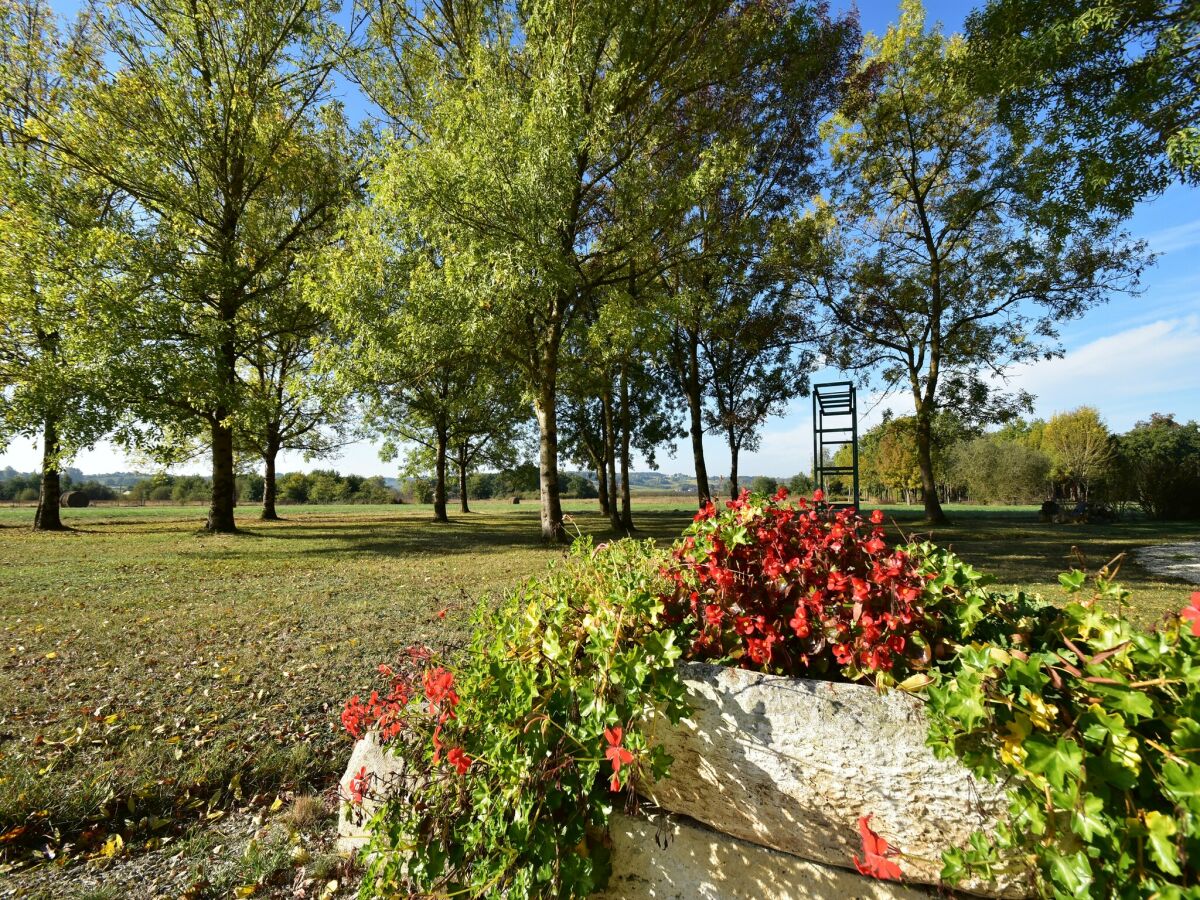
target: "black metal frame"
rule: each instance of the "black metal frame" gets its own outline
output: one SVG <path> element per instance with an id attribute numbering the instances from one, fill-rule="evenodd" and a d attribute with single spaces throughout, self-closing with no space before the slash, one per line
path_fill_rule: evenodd
<path id="1" fill-rule="evenodd" d="M 856 390 L 852 382 L 823 383 L 813 387 L 813 420 L 814 478 L 815 486 L 828 494 L 826 483 L 828 479 L 839 476 L 851 475 L 852 489 L 849 503 L 830 502 L 834 506 L 849 506 L 857 510 L 860 502 L 857 405 Z M 824 450 L 826 446 L 839 446 L 847 443 L 852 446 L 852 466 L 826 465 Z M 850 434 L 849 441 L 844 437 L 827 440 L 827 436 Z M 849 416 L 849 427 L 842 424 Z"/>

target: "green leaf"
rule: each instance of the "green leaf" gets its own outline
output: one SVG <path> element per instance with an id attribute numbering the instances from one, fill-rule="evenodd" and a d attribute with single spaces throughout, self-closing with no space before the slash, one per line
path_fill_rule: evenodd
<path id="1" fill-rule="evenodd" d="M 1095 837 L 1109 835 L 1110 827 L 1104 813 L 1105 805 L 1102 799 L 1094 795 L 1087 795 L 1083 797 L 1081 805 L 1077 807 L 1072 816 L 1071 826 L 1073 831 L 1089 843 L 1093 842 Z"/>
<path id="2" fill-rule="evenodd" d="M 1182 873 L 1178 865 L 1179 851 L 1174 840 L 1178 828 L 1174 819 L 1155 810 L 1145 813 L 1145 819 L 1151 856 L 1161 869 L 1171 875 L 1178 876 Z"/>
<path id="3" fill-rule="evenodd" d="M 1045 776 L 1055 788 L 1062 790 L 1067 777 L 1080 777 L 1083 754 L 1081 748 L 1073 742 L 1060 737 L 1052 744 L 1040 736 L 1031 736 L 1025 744 L 1027 755 L 1025 766 L 1028 770 Z"/>

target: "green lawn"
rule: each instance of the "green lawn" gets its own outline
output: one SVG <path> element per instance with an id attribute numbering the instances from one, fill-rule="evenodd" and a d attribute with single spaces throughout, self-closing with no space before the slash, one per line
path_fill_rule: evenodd
<path id="1" fill-rule="evenodd" d="M 0 839 L 9 863 L 27 860 L 32 847 L 74 845 L 74 853 L 103 842 L 107 829 L 120 830 L 131 848 L 254 794 L 328 786 L 350 747 L 337 722 L 342 699 L 371 687 L 374 667 L 417 642 L 452 649 L 464 642 L 477 598 L 507 590 L 563 552 L 537 540 L 537 504 L 493 501 L 446 525 L 432 524 L 428 506 L 284 508 L 285 522 L 260 524 L 248 508 L 238 536 L 204 536 L 202 507 L 126 507 L 63 511 L 70 533 L 34 534 L 28 508 L 0 508 L 0 620 L 3 631 L 0 683 Z M 1079 547 L 1091 569 L 1140 544 L 1200 539 L 1200 525 L 1049 526 L 1037 523 L 1034 509 L 950 508 L 955 525 L 933 531 L 933 537 L 1001 579 L 1057 596 L 1056 574 L 1071 565 L 1072 547 Z M 1129 562 L 1121 576 L 1135 591 L 1135 614 L 1145 622 L 1183 604 L 1191 588 L 1151 577 Z M 692 513 L 688 499 L 638 499 L 635 518 L 645 534 L 667 542 L 683 528 Z M 610 537 L 592 501 L 570 501 L 572 529 Z M 887 511 L 906 531 L 921 532 L 918 508 L 888 507 Z"/>
<path id="2" fill-rule="evenodd" d="M 1118 579 L 1133 591 L 1131 615 L 1144 625 L 1152 624 L 1168 611 L 1181 609 L 1193 587 L 1151 574 L 1138 564 L 1131 550 L 1151 544 L 1200 541 L 1200 522 L 1155 523 L 1137 519 L 1110 525 L 1055 525 L 1038 523 L 1036 507 L 982 507 L 951 504 L 945 508 L 953 523 L 949 526 L 931 528 L 922 523 L 920 507 L 884 506 L 885 513 L 894 521 L 893 529 L 918 539 L 929 539 L 955 550 L 962 558 L 997 577 L 1000 586 L 1019 586 L 1041 593 L 1050 600 L 1060 596 L 1057 575 L 1070 568 L 1081 567 L 1092 572 L 1124 553 Z"/>

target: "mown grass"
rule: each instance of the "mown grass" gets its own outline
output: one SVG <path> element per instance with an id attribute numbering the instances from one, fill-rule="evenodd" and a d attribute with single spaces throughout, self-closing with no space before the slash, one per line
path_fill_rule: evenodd
<path id="1" fill-rule="evenodd" d="M 563 552 L 538 542 L 536 504 L 515 507 L 496 502 L 446 525 L 433 524 L 427 507 L 296 508 L 285 510 L 286 522 L 264 524 L 246 516 L 239 536 L 199 534 L 204 510 L 151 508 L 64 510 L 70 532 L 38 535 L 28 529 L 28 510 L 0 509 L 0 836 L 27 829 L 10 847 L 87 838 L 98 845 L 110 830 L 149 836 L 180 821 L 200 818 L 251 793 L 326 783 L 342 762 L 349 743 L 337 724 L 341 701 L 349 694 L 371 689 L 375 666 L 413 642 L 452 648 L 462 643 L 476 599 L 509 589 Z M 639 509 L 644 532 L 666 538 L 679 531 L 691 510 Z M 605 534 L 605 524 L 588 504 L 580 504 L 572 524 L 582 532 Z"/>
<path id="2" fill-rule="evenodd" d="M 1167 579 L 1147 571 L 1137 561 L 1133 549 L 1153 544 L 1200 541 L 1200 522 L 1152 522 L 1138 518 L 1108 525 L 1090 524 L 1044 524 L 1037 521 L 1037 507 L 1000 507 L 949 505 L 946 510 L 953 524 L 934 528 L 923 524 L 920 507 L 884 506 L 894 531 L 954 549 L 962 558 L 996 577 L 999 587 L 1021 587 L 1052 600 L 1062 597 L 1057 574 L 1072 568 L 1083 568 L 1092 573 L 1122 554 L 1118 579 L 1132 591 L 1130 616 L 1145 626 L 1184 606 L 1192 588 L 1174 579 Z"/>
<path id="3" fill-rule="evenodd" d="M 129 848 L 258 793 L 326 787 L 343 764 L 350 745 L 337 723 L 342 699 L 371 688 L 375 666 L 414 642 L 453 649 L 467 640 L 469 616 L 478 599 L 504 592 L 563 553 L 538 541 L 536 502 L 517 506 L 493 500 L 443 526 L 431 523 L 429 507 L 298 507 L 285 509 L 283 523 L 259 523 L 247 508 L 238 536 L 203 535 L 203 508 L 130 507 L 63 511 L 69 533 L 34 534 L 28 509 L 0 509 L 0 832 L 11 858 L 48 843 L 92 850 L 118 830 Z M 1092 569 L 1136 545 L 1200 538 L 1200 525 L 1131 523 L 1109 526 L 1041 526 L 1033 509 L 950 508 L 956 524 L 930 532 L 918 523 L 919 508 L 889 507 L 887 512 L 903 532 L 930 536 L 1001 579 L 1057 598 L 1057 573 L 1072 566 L 1072 548 L 1078 548 Z M 1144 622 L 1182 605 L 1190 588 L 1154 577 L 1127 561 L 1121 576 L 1135 590 L 1134 614 Z M 635 517 L 644 535 L 668 542 L 685 526 L 692 512 L 688 498 L 638 499 Z M 593 501 L 569 502 L 573 530 L 602 538 L 611 536 Z"/>

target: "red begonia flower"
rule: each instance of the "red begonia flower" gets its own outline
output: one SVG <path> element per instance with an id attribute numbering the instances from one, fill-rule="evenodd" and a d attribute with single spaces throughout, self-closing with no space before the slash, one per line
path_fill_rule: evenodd
<path id="1" fill-rule="evenodd" d="M 860 861 L 857 855 L 853 856 L 855 866 L 861 874 L 885 880 L 903 880 L 903 874 L 899 867 L 886 857 L 896 852 L 887 842 L 869 827 L 870 815 L 859 818 L 858 824 L 863 846 L 864 859 Z"/>
<path id="2" fill-rule="evenodd" d="M 1193 636 L 1200 637 L 1200 591 L 1192 593 L 1190 600 L 1190 605 L 1181 612 L 1181 618 L 1191 622 L 1191 632 Z"/>
<path id="3" fill-rule="evenodd" d="M 447 760 L 456 770 L 458 775 L 465 775 L 473 761 L 460 747 L 454 747 L 447 754 Z"/>

